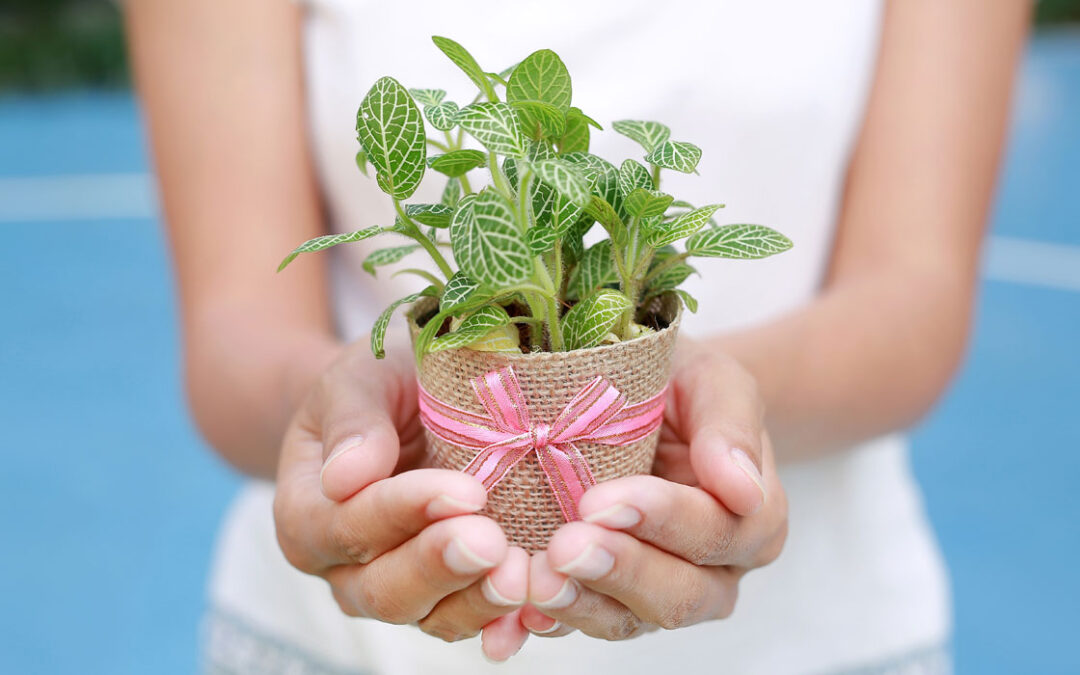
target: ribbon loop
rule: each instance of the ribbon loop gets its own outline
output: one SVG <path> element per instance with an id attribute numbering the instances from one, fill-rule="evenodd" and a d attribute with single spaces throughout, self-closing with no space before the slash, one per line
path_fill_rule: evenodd
<path id="1" fill-rule="evenodd" d="M 512 367 L 507 366 L 475 378 L 470 383 L 487 416 L 465 411 L 437 400 L 419 384 L 419 406 L 421 422 L 433 435 L 450 444 L 480 451 L 463 471 L 479 478 L 489 491 L 507 475 L 512 467 L 533 450 L 566 521 L 580 520 L 577 505 L 584 492 L 596 482 L 586 461 L 574 443 L 586 442 L 623 447 L 643 438 L 661 425 L 667 387 L 643 402 L 627 406 L 626 397 L 601 376 L 597 376 L 570 400 L 552 422 L 531 422 L 528 407 Z"/>

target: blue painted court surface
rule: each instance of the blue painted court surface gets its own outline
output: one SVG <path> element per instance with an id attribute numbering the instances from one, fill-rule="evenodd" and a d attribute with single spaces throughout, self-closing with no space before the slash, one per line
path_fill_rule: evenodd
<path id="1" fill-rule="evenodd" d="M 217 519 L 240 482 L 201 444 L 184 413 L 179 376 L 177 326 L 168 264 L 159 223 L 129 190 L 143 186 L 147 167 L 135 105 L 128 94 L 74 94 L 43 98 L 0 98 L 0 475 L 0 673 L 190 673 L 196 670 L 197 625 Z M 956 654 L 959 673 L 1080 673 L 1080 579 L 1080 257 L 1080 34 L 1037 39 L 1023 70 L 1012 140 L 993 224 L 995 235 L 981 287 L 976 334 L 965 368 L 936 412 L 915 433 L 915 466 L 952 571 L 956 606 Z M 1045 244 L 1046 259 L 1020 255 L 1031 242 Z M 58 183 L 72 187 L 67 197 L 43 199 Z M 118 205 L 109 190 L 128 195 Z"/>

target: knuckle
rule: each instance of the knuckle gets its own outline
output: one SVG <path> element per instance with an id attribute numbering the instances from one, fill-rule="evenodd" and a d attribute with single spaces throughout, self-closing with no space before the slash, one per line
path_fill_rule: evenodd
<path id="1" fill-rule="evenodd" d="M 387 623 L 396 624 L 403 624 L 408 623 L 413 619 L 398 598 L 398 594 L 391 592 L 373 579 L 364 579 L 363 583 L 359 584 L 358 593 L 360 606 L 365 610 L 365 615 Z"/>
<path id="2" fill-rule="evenodd" d="M 684 627 L 692 624 L 700 606 L 700 601 L 690 599 L 686 598 L 673 603 L 664 608 L 657 617 L 655 623 L 665 630 L 672 630 Z"/>
<path id="3" fill-rule="evenodd" d="M 786 541 L 788 530 L 788 521 L 785 516 L 777 532 L 759 551 L 757 562 L 759 566 L 764 566 L 773 562 L 778 558 L 782 551 Z"/>
<path id="4" fill-rule="evenodd" d="M 454 624 L 441 612 L 436 611 L 430 614 L 418 623 L 421 630 L 426 633 L 447 642 L 455 642 L 473 637 L 479 634 L 479 630 Z"/>
<path id="5" fill-rule="evenodd" d="M 347 559 L 358 564 L 367 564 L 377 557 L 372 545 L 356 522 L 351 518 L 343 514 L 333 520 L 331 527 L 330 539 Z"/>
<path id="6" fill-rule="evenodd" d="M 619 641 L 628 639 L 634 636 L 640 628 L 641 622 L 637 617 L 628 611 L 622 613 L 612 621 L 605 623 L 600 638 L 610 641 Z"/>
<path id="7" fill-rule="evenodd" d="M 721 564 L 730 558 L 735 544 L 735 534 L 733 529 L 729 527 L 718 526 L 704 529 L 698 538 L 691 545 L 686 554 L 687 561 L 699 566 Z"/>

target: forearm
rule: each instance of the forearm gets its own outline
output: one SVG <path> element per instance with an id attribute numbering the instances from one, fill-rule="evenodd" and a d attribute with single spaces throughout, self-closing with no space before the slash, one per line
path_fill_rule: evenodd
<path id="1" fill-rule="evenodd" d="M 780 461 L 788 462 L 825 454 L 890 431 L 906 428 L 919 419 L 941 394 L 961 359 L 968 331 L 972 276 L 960 272 L 935 282 L 898 279 L 887 274 L 826 290 L 807 306 L 764 326 L 713 338 L 717 347 L 735 356 L 755 375 L 768 411 L 768 424 Z"/>
<path id="2" fill-rule="evenodd" d="M 192 313 L 186 322 L 185 341 L 186 385 L 193 418 L 206 439 L 228 462 L 244 473 L 269 479 L 275 474 L 282 435 L 290 419 L 317 377 L 342 350 L 341 342 L 328 330 L 314 325 L 291 325 L 276 321 L 271 312 L 255 303 L 234 306 L 220 303 Z"/>
<path id="3" fill-rule="evenodd" d="M 973 0 L 893 0 L 887 3 L 878 62 L 864 122 L 849 168 L 837 226 L 836 243 L 821 294 L 807 306 L 768 325 L 716 339 L 746 364 L 759 380 L 780 459 L 793 460 L 851 446 L 859 441 L 912 424 L 935 402 L 960 362 L 969 325 L 980 250 L 1007 122 L 1013 76 L 1026 33 L 1028 2 L 984 3 Z"/>

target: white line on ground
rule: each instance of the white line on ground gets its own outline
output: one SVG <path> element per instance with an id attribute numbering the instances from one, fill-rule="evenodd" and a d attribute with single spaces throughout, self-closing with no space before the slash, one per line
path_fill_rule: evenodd
<path id="1" fill-rule="evenodd" d="M 0 177 L 0 223 L 20 223 L 50 221 L 154 218 L 157 214 L 156 198 L 153 179 L 148 173 L 118 173 L 112 174 L 63 175 L 34 177 Z"/>
<path id="2" fill-rule="evenodd" d="M 1080 293 L 1080 246 L 1044 242 L 1001 236 L 991 236 L 984 250 L 983 257 L 983 278 L 990 280 L 1043 287 Z"/>
<path id="3" fill-rule="evenodd" d="M 30 177 L 0 177 L 0 224 L 57 221 L 91 221 L 125 219 L 148 219 L 158 217 L 156 193 L 152 176 L 146 173 L 116 173 Z M 984 250 L 983 261 L 983 277 L 989 280 L 1080 292 L 1080 246 L 1044 242 L 1010 237 L 991 236 Z"/>

